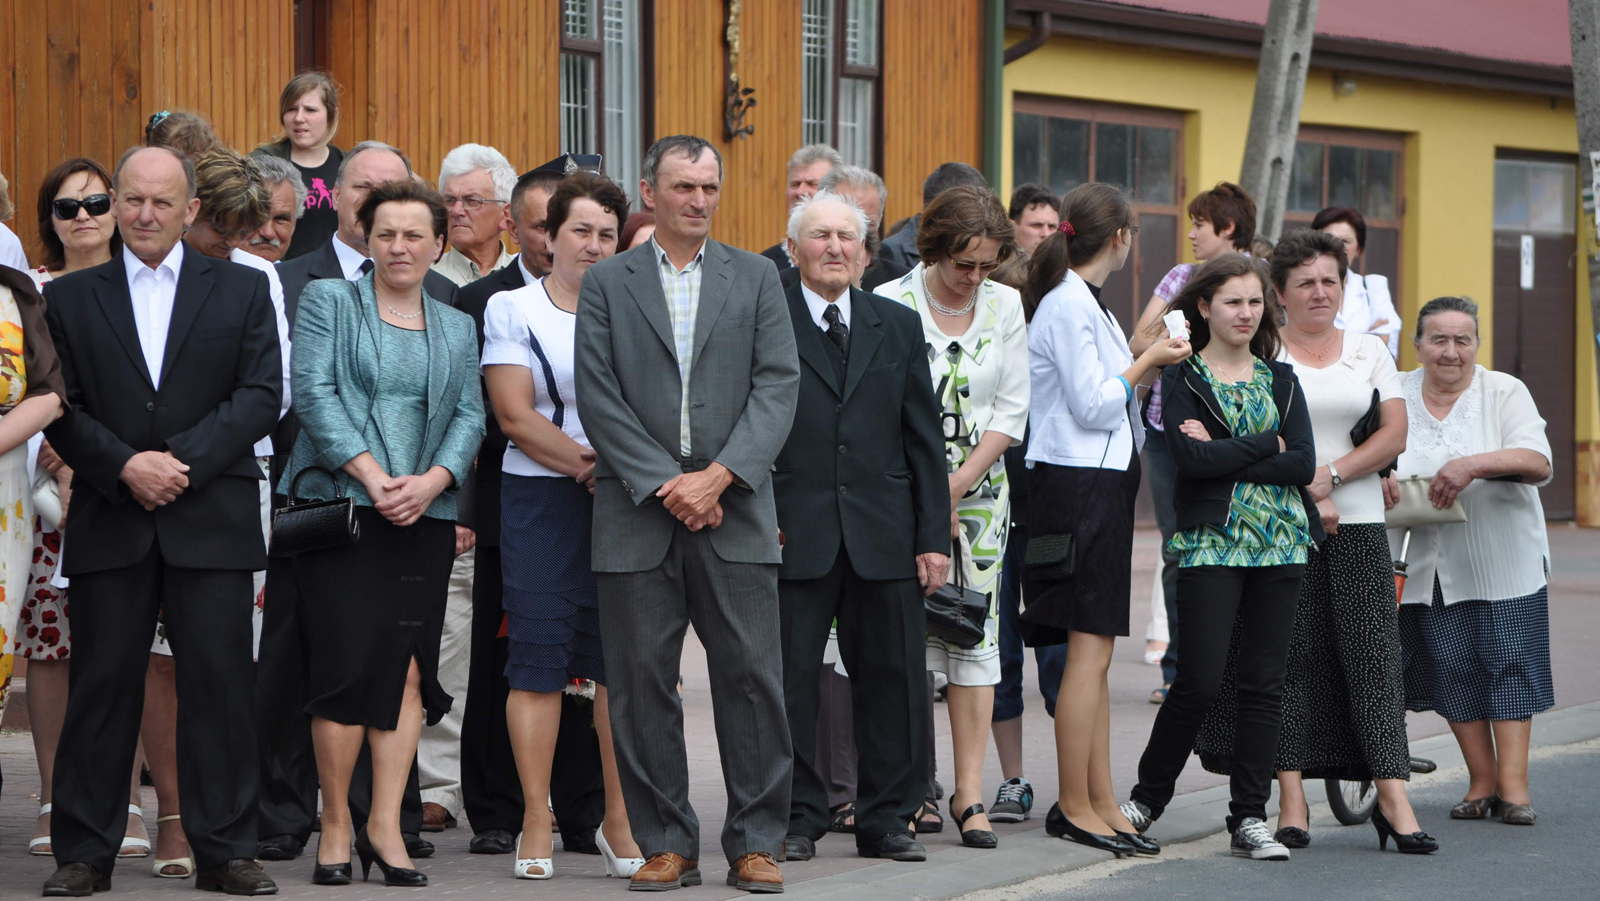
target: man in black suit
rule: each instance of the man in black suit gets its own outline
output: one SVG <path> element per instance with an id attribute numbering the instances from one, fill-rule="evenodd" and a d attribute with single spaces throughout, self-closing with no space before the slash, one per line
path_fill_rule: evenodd
<path id="1" fill-rule="evenodd" d="M 844 165 L 842 157 L 837 150 L 826 144 L 817 143 L 804 146 L 796 151 L 789 161 L 786 179 L 786 210 L 792 211 L 798 203 L 818 192 L 821 181 L 833 168 Z M 793 264 L 786 252 L 786 239 L 762 251 L 761 255 L 773 261 L 780 274 L 792 268 Z"/>
<path id="2" fill-rule="evenodd" d="M 265 860 L 288 860 L 298 856 L 308 839 L 317 814 L 317 773 L 308 717 L 302 712 L 307 699 L 306 640 L 297 610 L 298 601 L 287 559 L 273 558 L 267 568 L 255 709 L 261 748 L 259 841 L 255 856 Z M 371 270 L 368 247 L 356 212 L 373 186 L 413 176 L 409 162 L 398 149 L 375 140 L 358 143 L 346 154 L 338 170 L 332 196 L 340 221 L 334 237 L 319 249 L 277 265 L 284 292 L 285 314 L 292 330 L 301 293 L 311 280 L 328 278 L 359 279 Z M 421 839 L 421 801 L 415 765 L 402 806 L 402 828 L 411 857 L 426 857 L 433 846 Z M 275 455 L 272 473 L 275 487 L 300 431 L 292 409 L 279 423 L 273 435 Z M 365 822 L 370 780 L 364 751 L 351 784 L 351 804 L 356 828 Z M 458 288 L 449 278 L 430 270 L 424 277 L 423 288 L 434 300 L 454 306 Z M 277 497 L 273 506 L 283 506 L 284 498 Z"/>
<path id="3" fill-rule="evenodd" d="M 258 509 L 259 470 L 251 447 L 276 424 L 282 392 L 279 340 L 267 279 L 259 272 L 186 249 L 179 237 L 198 212 L 193 164 L 165 148 L 138 148 L 123 155 L 112 182 L 123 253 L 107 263 L 54 281 L 46 287 L 48 322 L 63 366 L 70 410 L 46 431 L 53 447 L 76 474 L 62 571 L 73 580 L 74 667 L 54 775 L 52 837 L 59 868 L 44 885 L 45 896 L 82 896 L 107 888 L 126 824 L 126 777 L 137 743 L 150 638 L 162 610 L 177 666 L 179 781 L 184 826 L 197 863 L 197 888 L 266 895 L 277 887 L 255 861 L 257 750 L 252 720 L 251 573 L 267 565 Z"/>
<path id="4" fill-rule="evenodd" d="M 800 397 L 790 437 L 774 463 L 773 483 L 779 523 L 785 542 L 779 580 L 785 699 L 793 744 L 794 774 L 786 860 L 807 860 L 829 826 L 826 793 L 815 766 L 819 675 L 831 625 L 837 620 L 840 656 L 851 678 L 859 776 L 855 821 L 858 852 L 864 857 L 923 860 L 926 853 L 907 828 L 923 802 L 926 748 L 919 739 L 927 729 L 923 596 L 944 584 L 949 564 L 951 521 L 944 446 L 920 317 L 892 300 L 853 288 L 851 283 L 867 220 L 852 200 L 825 191 L 805 201 L 791 214 L 789 248 L 802 277 L 787 293 L 801 366 Z"/>

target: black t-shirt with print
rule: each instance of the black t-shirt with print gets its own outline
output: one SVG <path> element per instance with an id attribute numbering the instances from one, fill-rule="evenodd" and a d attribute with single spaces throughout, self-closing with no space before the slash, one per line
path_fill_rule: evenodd
<path id="1" fill-rule="evenodd" d="M 337 232 L 338 220 L 331 194 L 339 166 L 345 154 L 330 144 L 328 156 L 322 165 L 308 168 L 295 164 L 307 189 L 305 212 L 298 222 L 289 247 L 284 259 L 292 259 L 313 251 L 327 242 Z"/>

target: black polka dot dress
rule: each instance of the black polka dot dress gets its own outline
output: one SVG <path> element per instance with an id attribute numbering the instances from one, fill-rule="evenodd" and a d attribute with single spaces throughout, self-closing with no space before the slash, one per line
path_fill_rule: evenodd
<path id="1" fill-rule="evenodd" d="M 1300 592 L 1284 688 L 1282 724 L 1274 770 L 1300 770 L 1305 778 L 1409 778 L 1409 748 L 1406 738 L 1397 607 L 1390 550 L 1383 523 L 1361 523 L 1342 526 L 1311 553 Z M 1207 771 L 1230 773 L 1236 701 L 1235 666 L 1237 639 L 1218 696 L 1197 739 L 1195 749 Z"/>

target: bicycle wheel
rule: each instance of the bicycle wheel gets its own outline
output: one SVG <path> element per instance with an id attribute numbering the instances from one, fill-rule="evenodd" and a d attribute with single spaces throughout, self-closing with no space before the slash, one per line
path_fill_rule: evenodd
<path id="1" fill-rule="evenodd" d="M 1342 780 L 1330 778 L 1325 780 L 1326 793 L 1331 811 L 1340 823 L 1347 826 L 1358 825 L 1367 821 L 1376 805 L 1377 795 L 1371 780 Z"/>

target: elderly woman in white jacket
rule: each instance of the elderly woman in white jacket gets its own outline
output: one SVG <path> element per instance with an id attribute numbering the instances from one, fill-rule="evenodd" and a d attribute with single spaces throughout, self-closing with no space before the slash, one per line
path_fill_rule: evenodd
<path id="1" fill-rule="evenodd" d="M 1032 469 L 1030 531 L 1021 631 L 1026 646 L 1067 643 L 1068 653 L 1055 718 L 1060 798 L 1045 820 L 1048 833 L 1117 854 L 1158 853 L 1158 846 L 1140 836 L 1119 809 L 1110 776 L 1108 668 L 1116 636 L 1128 636 L 1134 501 L 1140 478 L 1138 455 L 1144 437 L 1133 386 L 1154 368 L 1179 362 L 1191 354 L 1187 339 L 1158 340 L 1135 361 L 1119 323 L 1099 299 L 1101 286 L 1127 259 L 1135 229 L 1127 196 L 1112 186 L 1088 182 L 1063 198 L 1059 232 L 1037 247 L 1023 299 L 1034 311 L 1029 334 L 1032 393 L 1028 462 Z"/>
<path id="2" fill-rule="evenodd" d="M 1402 381 L 1409 425 L 1407 451 L 1400 457 L 1396 475 L 1385 481 L 1385 501 L 1391 508 L 1398 498 L 1397 478 L 1430 477 L 1430 500 L 1439 508 L 1462 504 L 1468 521 L 1412 528 L 1408 577 L 1401 601 L 1400 632 L 1407 708 L 1436 711 L 1448 721 L 1466 760 L 1470 782 L 1463 801 L 1451 810 L 1452 819 L 1480 819 L 1496 815 L 1509 824 L 1532 825 L 1537 817 L 1528 792 L 1528 758 L 1532 716 L 1553 706 L 1554 698 L 1549 648 L 1548 585 L 1550 558 L 1544 514 L 1537 489 L 1551 480 L 1551 451 L 1543 421 L 1525 385 L 1515 377 L 1476 365 L 1478 334 L 1477 305 L 1464 297 L 1441 297 L 1427 303 L 1419 313 L 1415 344 L 1421 368 L 1405 374 Z M 1392 530 L 1390 542 L 1398 548 L 1403 532 Z"/>

